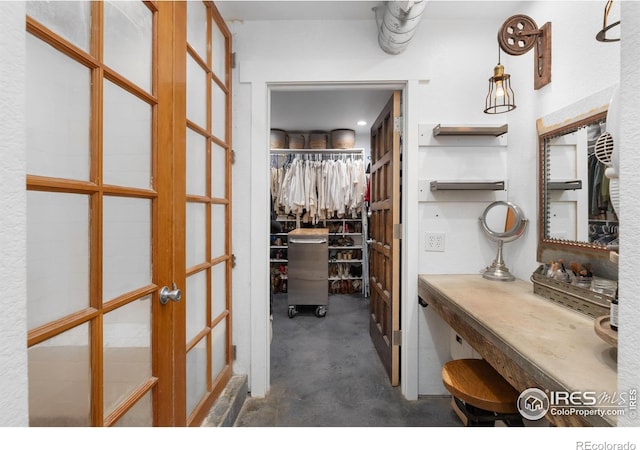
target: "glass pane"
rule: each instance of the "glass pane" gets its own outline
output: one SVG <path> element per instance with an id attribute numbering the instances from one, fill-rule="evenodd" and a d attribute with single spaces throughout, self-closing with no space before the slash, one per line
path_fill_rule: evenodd
<path id="1" fill-rule="evenodd" d="M 128 292 L 151 284 L 151 201 L 144 199 L 105 196 L 103 210 L 103 300 L 106 301 Z"/>
<path id="2" fill-rule="evenodd" d="M 108 184 L 142 188 L 151 188 L 151 154 L 152 110 L 150 105 L 105 79 L 104 86 L 104 161 L 103 166 L 104 182 Z"/>
<path id="3" fill-rule="evenodd" d="M 152 393 L 148 392 L 128 411 L 113 426 L 118 427 L 149 427 L 153 426 L 153 412 Z"/>
<path id="4" fill-rule="evenodd" d="M 187 277 L 187 286 L 185 298 L 186 302 L 186 342 L 191 341 L 207 324 L 206 318 L 207 280 L 207 271 L 202 271 Z"/>
<path id="5" fill-rule="evenodd" d="M 203 397 L 207 391 L 207 381 L 206 377 L 207 357 L 206 340 L 203 339 L 193 348 L 187 354 L 187 415 L 191 414 L 198 403 Z"/>
<path id="6" fill-rule="evenodd" d="M 213 22 L 212 27 L 212 68 L 213 72 L 222 82 L 226 84 L 226 39 L 215 22 Z"/>
<path id="7" fill-rule="evenodd" d="M 89 197 L 84 195 L 51 193 L 32 191 L 27 191 L 27 325 L 31 329 L 85 308 L 89 305 Z"/>
<path id="8" fill-rule="evenodd" d="M 217 83 L 212 82 L 212 125 L 212 134 L 226 142 L 226 93 L 221 89 Z"/>
<path id="9" fill-rule="evenodd" d="M 227 359 L 226 354 L 227 345 L 226 332 L 226 320 L 223 320 L 216 326 L 212 332 L 212 353 L 211 357 L 212 361 L 212 380 L 214 380 L 222 371 L 225 368 Z"/>
<path id="10" fill-rule="evenodd" d="M 152 46 L 153 24 L 151 11 L 141 1 L 104 1 L 104 61 L 106 65 L 120 73 L 126 78 L 148 92 L 151 92 L 152 76 Z"/>
<path id="11" fill-rule="evenodd" d="M 63 427 L 89 426 L 91 422 L 90 407 L 91 378 L 88 324 L 83 324 L 28 349 L 29 409 L 29 426 Z"/>
<path id="12" fill-rule="evenodd" d="M 187 203 L 186 243 L 186 254 L 187 268 L 200 264 L 207 261 L 206 252 L 206 208 L 205 204 L 199 203 Z"/>
<path id="13" fill-rule="evenodd" d="M 226 149 L 212 142 L 212 162 L 211 179 L 212 197 L 217 198 L 227 198 L 226 189 Z"/>
<path id="14" fill-rule="evenodd" d="M 226 261 L 213 266 L 212 271 L 212 319 L 214 319 L 226 310 Z"/>
<path id="15" fill-rule="evenodd" d="M 26 43 L 26 84 L 29 88 L 26 92 L 26 115 L 27 171 L 30 174 L 84 180 L 89 180 L 90 158 L 90 131 L 91 105 L 90 99 L 91 85 L 91 71 L 27 32 Z"/>
<path id="16" fill-rule="evenodd" d="M 203 60 L 207 62 L 207 9 L 203 2 L 199 1 L 189 1 L 187 4 L 187 18 L 188 22 L 187 29 L 187 41 Z"/>
<path id="17" fill-rule="evenodd" d="M 189 55 L 187 55 L 187 118 L 206 130 L 206 103 L 207 99 L 206 80 L 206 73 L 196 61 Z"/>
<path id="18" fill-rule="evenodd" d="M 206 181 L 206 139 L 201 135 L 188 128 L 187 131 L 187 194 L 207 196 Z"/>
<path id="19" fill-rule="evenodd" d="M 73 44 L 87 52 L 90 52 L 91 7 L 91 2 L 79 1 L 26 1 L 26 11 L 27 15 L 33 18 Z"/>
<path id="20" fill-rule="evenodd" d="M 225 205 L 212 205 L 212 231 L 211 235 L 212 251 L 212 259 L 226 255 L 226 209 Z"/>
<path id="21" fill-rule="evenodd" d="M 103 342 L 104 350 L 104 410 L 105 416 L 113 412 L 116 407 L 125 400 L 134 390 L 151 377 L 152 373 L 151 362 L 151 296 L 147 296 L 109 312 L 104 317 L 104 338 Z"/>

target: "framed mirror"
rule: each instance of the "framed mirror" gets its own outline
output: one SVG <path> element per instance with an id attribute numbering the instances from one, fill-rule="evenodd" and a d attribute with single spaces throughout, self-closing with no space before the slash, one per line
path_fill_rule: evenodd
<path id="1" fill-rule="evenodd" d="M 600 276 L 617 279 L 617 261 L 611 261 L 611 251 L 616 250 L 619 242 L 618 230 L 619 222 L 609 191 L 609 180 L 605 174 L 607 165 L 602 162 L 603 143 L 606 136 L 607 100 L 601 107 L 588 109 L 588 113 L 574 116 L 569 120 L 553 123 L 551 118 L 539 119 L 537 124 L 539 153 L 538 182 L 538 237 L 537 260 L 544 263 L 562 258 L 582 263 L 589 262 Z M 598 98 L 607 97 L 601 94 Z M 561 117 L 562 113 L 554 118 Z"/>

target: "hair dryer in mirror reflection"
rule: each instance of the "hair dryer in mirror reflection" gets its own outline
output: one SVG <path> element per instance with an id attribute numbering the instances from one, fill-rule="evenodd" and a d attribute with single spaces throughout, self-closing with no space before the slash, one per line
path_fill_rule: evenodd
<path id="1" fill-rule="evenodd" d="M 505 242 L 510 242 L 516 240 L 524 233 L 528 221 L 518 206 L 510 202 L 502 201 L 497 201 L 490 204 L 479 219 L 481 229 L 490 239 L 498 242 L 498 248 L 497 255 L 491 266 L 486 267 L 482 274 L 484 278 L 500 281 L 513 281 L 515 278 L 510 272 L 503 259 L 502 249 Z"/>

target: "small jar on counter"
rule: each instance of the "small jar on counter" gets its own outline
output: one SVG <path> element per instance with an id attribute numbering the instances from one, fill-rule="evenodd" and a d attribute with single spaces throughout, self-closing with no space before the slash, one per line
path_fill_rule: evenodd
<path id="1" fill-rule="evenodd" d="M 617 290 L 617 282 L 612 280 L 601 278 L 596 278 L 594 277 L 591 284 L 591 290 L 594 292 L 604 294 L 614 298 Z"/>

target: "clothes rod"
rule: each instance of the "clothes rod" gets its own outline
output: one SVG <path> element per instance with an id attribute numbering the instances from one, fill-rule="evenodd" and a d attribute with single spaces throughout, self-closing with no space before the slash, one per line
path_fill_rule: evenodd
<path id="1" fill-rule="evenodd" d="M 271 149 L 271 154 L 331 154 L 364 154 L 364 148 L 354 148 L 352 149 Z"/>

